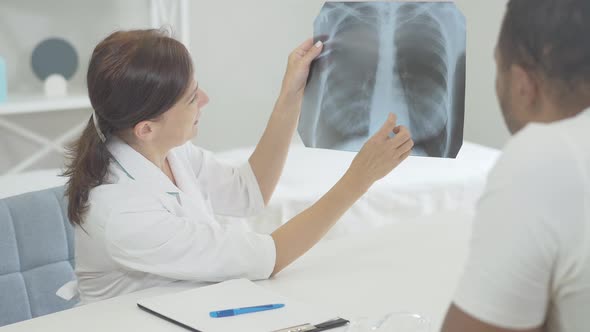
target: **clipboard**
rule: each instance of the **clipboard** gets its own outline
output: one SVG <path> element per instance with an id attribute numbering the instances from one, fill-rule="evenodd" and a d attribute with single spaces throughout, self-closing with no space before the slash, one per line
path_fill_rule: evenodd
<path id="1" fill-rule="evenodd" d="M 137 301 L 137 306 L 146 312 L 191 331 L 198 332 L 223 332 L 230 331 L 253 332 L 315 332 L 328 330 L 347 325 L 349 321 L 340 317 L 335 312 L 309 304 L 300 303 L 277 294 L 246 279 L 235 279 L 211 285 L 170 294 L 141 299 Z M 285 303 L 284 307 L 279 309 L 221 318 L 211 318 L 208 312 L 225 308 L 236 307 L 246 307 L 265 303 Z"/>

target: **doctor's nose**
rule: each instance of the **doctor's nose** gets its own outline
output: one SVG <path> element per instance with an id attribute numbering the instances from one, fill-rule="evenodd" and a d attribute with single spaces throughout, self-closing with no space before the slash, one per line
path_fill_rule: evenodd
<path id="1" fill-rule="evenodd" d="M 198 95 L 197 99 L 199 100 L 198 105 L 201 108 L 207 105 L 209 101 L 209 98 L 205 91 L 201 89 L 199 89 L 197 93 L 198 93 Z"/>

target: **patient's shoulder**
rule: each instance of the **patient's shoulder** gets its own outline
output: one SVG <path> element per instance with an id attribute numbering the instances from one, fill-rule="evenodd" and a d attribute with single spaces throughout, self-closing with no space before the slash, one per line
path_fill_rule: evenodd
<path id="1" fill-rule="evenodd" d="M 510 139 L 504 148 L 503 152 L 490 176 L 503 177 L 516 181 L 520 179 L 528 179 L 535 181 L 540 179 L 547 180 L 547 176 L 558 177 L 565 174 L 574 175 L 579 173 L 579 157 L 565 127 L 560 124 L 544 124 L 534 123 L 528 125 Z"/>
<path id="2" fill-rule="evenodd" d="M 584 190 L 587 175 L 585 169 L 568 138 L 561 130 L 555 130 L 555 126 L 542 124 L 534 124 L 526 127 L 509 141 L 493 169 L 489 174 L 486 187 L 486 197 L 493 197 L 503 201 L 509 198 L 517 204 L 519 209 L 529 209 L 547 214 L 552 213 L 556 210 L 571 209 L 578 211 L 583 204 Z M 571 197 L 573 199 L 556 199 Z"/>

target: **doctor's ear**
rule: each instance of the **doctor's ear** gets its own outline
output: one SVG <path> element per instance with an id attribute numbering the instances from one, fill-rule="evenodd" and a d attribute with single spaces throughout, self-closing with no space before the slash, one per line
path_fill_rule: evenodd
<path id="1" fill-rule="evenodd" d="M 138 140 L 145 141 L 151 140 L 152 137 L 154 132 L 152 125 L 150 121 L 142 121 L 140 122 L 134 126 L 133 131 L 134 135 Z"/>

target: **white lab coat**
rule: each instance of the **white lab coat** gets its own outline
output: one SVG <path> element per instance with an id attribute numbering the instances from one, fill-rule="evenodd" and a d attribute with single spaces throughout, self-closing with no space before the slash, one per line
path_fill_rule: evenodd
<path id="1" fill-rule="evenodd" d="M 89 209 L 82 226 L 75 229 L 75 247 L 77 284 L 69 284 L 70 294 L 62 288 L 62 297 L 71 297 L 73 288 L 79 293 L 82 304 L 180 280 L 215 282 L 234 278 L 265 279 L 269 277 L 274 267 L 276 255 L 274 241 L 269 235 L 255 233 L 240 226 L 221 223 L 216 219 L 216 215 L 244 217 L 259 213 L 265 206 L 256 178 L 248 162 L 238 168 L 225 165 L 215 160 L 210 152 L 196 147 L 190 142 L 171 151 L 168 157 L 178 188 L 156 166 L 120 139 L 113 137 L 106 144 L 115 160 L 110 165 L 107 183 L 90 190 Z"/>

